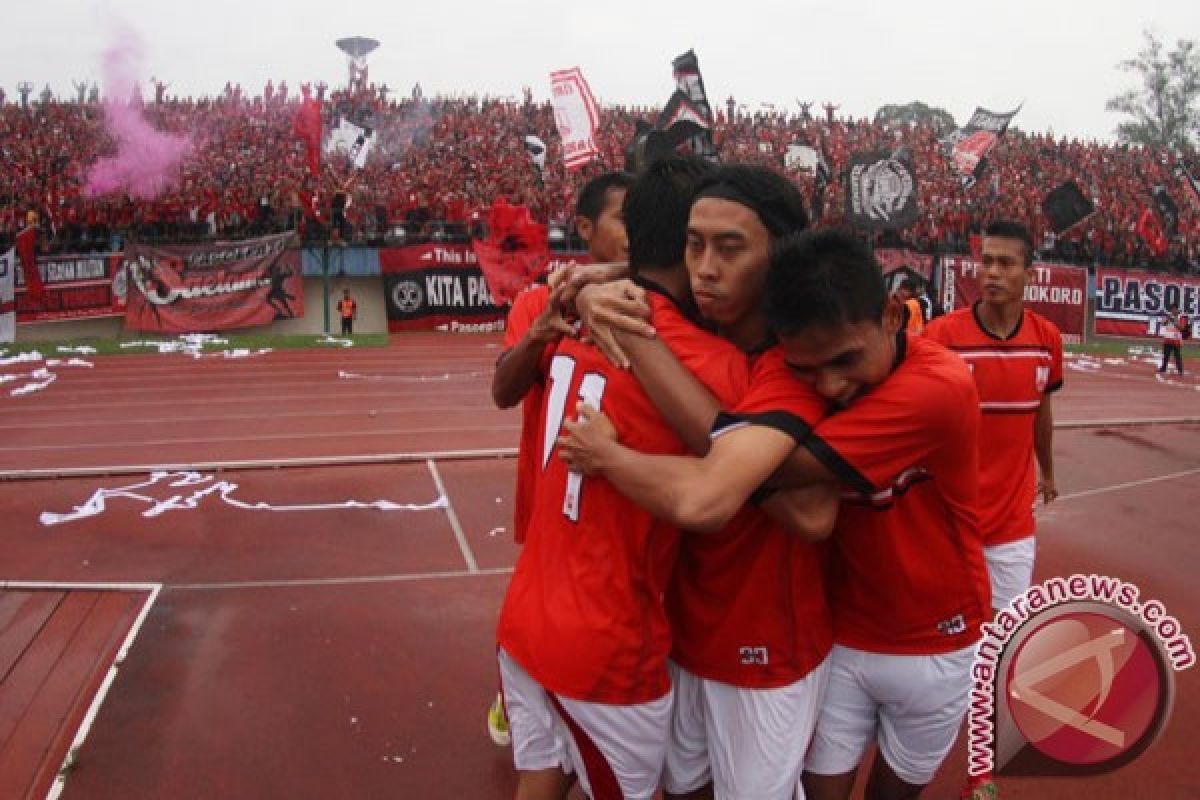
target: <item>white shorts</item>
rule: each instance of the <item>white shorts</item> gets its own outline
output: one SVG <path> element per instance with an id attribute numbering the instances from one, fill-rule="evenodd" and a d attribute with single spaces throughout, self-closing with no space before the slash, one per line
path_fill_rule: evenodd
<path id="1" fill-rule="evenodd" d="M 770 689 L 750 689 L 702 678 L 673 663 L 670 668 L 676 695 L 670 742 L 667 753 L 664 789 L 670 794 L 685 794 L 713 782 L 716 798 L 754 798 L 758 800 L 792 800 L 821 705 L 830 668 L 829 658 L 797 683 Z"/>
<path id="2" fill-rule="evenodd" d="M 515 767 L 521 771 L 559 768 L 568 773 L 576 772 L 586 794 L 594 800 L 650 800 L 659 786 L 663 769 L 673 701 L 672 691 L 649 703 L 633 705 L 610 705 L 577 701 L 548 692 L 501 649 L 498 654 L 503 694 L 510 725 Z"/>
<path id="3" fill-rule="evenodd" d="M 990 579 L 993 609 L 1002 610 L 1007 607 L 1012 600 L 1030 587 L 1036 551 L 1036 540 L 1034 536 L 1029 537 L 1009 543 L 983 548 Z"/>
<path id="4" fill-rule="evenodd" d="M 818 775 L 839 775 L 855 770 L 872 740 L 877 738 L 881 755 L 901 779 L 916 786 L 929 783 L 954 743 L 967 708 L 971 669 L 975 652 L 975 646 L 939 655 L 888 655 L 872 653 L 834 645 L 829 684 L 804 769 Z"/>

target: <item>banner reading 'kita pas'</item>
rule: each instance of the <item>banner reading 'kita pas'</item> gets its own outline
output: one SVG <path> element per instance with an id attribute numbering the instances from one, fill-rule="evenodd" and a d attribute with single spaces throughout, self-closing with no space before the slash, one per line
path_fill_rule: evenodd
<path id="1" fill-rule="evenodd" d="M 299 250 L 288 249 L 292 234 L 283 234 L 238 242 L 224 242 L 195 246 L 156 246 L 129 244 L 124 257 L 128 288 L 125 328 L 129 330 L 169 333 L 220 331 L 265 325 L 277 320 L 303 316 L 304 302 Z"/>
<path id="2" fill-rule="evenodd" d="M 1086 323 L 1086 268 L 1057 264 L 1035 263 L 1033 267 L 1033 279 L 1025 287 L 1025 302 L 1029 308 L 1055 324 L 1060 330 L 1064 343 L 1075 344 L 1082 342 Z M 977 262 L 965 257 L 951 257 L 943 259 L 941 304 L 946 311 L 973 305 L 981 296 L 981 270 Z"/>
<path id="3" fill-rule="evenodd" d="M 466 244 L 424 244 L 381 249 L 379 253 L 380 266 L 384 277 L 389 332 L 437 330 L 466 333 L 500 331 L 504 329 L 508 307 L 495 304 L 471 246 Z M 586 253 L 552 253 L 547 271 L 553 271 L 572 262 L 585 264 L 588 260 Z"/>
<path id="4" fill-rule="evenodd" d="M 1176 306 L 1188 319 L 1195 320 L 1200 314 L 1200 278 L 1133 270 L 1122 270 L 1100 267 L 1096 271 L 1096 302 L 1094 327 L 1096 334 L 1129 337 L 1156 337 L 1158 324 L 1168 306 Z"/>

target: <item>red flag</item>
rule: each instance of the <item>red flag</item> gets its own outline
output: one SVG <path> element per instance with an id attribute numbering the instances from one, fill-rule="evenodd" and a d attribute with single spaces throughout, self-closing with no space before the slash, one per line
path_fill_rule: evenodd
<path id="1" fill-rule="evenodd" d="M 44 284 L 37 265 L 36 250 L 36 228 L 27 225 L 17 236 L 15 241 L 17 253 L 21 263 L 26 291 L 31 301 L 41 304 L 44 296 Z"/>
<path id="2" fill-rule="evenodd" d="M 526 207 L 511 205 L 501 197 L 495 202 L 489 215 L 490 231 L 488 241 L 474 240 L 472 244 L 482 272 L 496 305 L 509 304 L 518 294 L 544 272 L 549 261 L 548 233 L 546 226 L 535 222 Z"/>
<path id="3" fill-rule="evenodd" d="M 318 100 L 305 97 L 293 118 L 293 133 L 305 143 L 307 162 L 310 174 L 314 177 L 320 177 L 320 148 L 322 123 L 321 118 L 321 105 Z"/>
<path id="4" fill-rule="evenodd" d="M 979 234 L 969 234 L 968 239 L 970 252 L 972 260 L 978 263 L 982 262 L 982 236 Z"/>
<path id="5" fill-rule="evenodd" d="M 1149 207 L 1144 207 L 1139 216 L 1134 231 L 1145 240 L 1151 251 L 1155 256 L 1160 258 L 1166 255 L 1168 247 L 1167 239 L 1161 223 Z"/>

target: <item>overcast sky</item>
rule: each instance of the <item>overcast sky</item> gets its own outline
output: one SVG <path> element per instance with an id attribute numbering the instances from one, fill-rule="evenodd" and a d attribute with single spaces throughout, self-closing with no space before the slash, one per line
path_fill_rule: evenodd
<path id="1" fill-rule="evenodd" d="M 840 103 L 839 113 L 870 117 L 881 104 L 919 100 L 947 109 L 963 124 L 977 103 L 999 112 L 1025 104 L 1014 124 L 1026 130 L 1110 139 L 1119 116 L 1104 111 L 1105 100 L 1135 81 L 1114 66 L 1140 49 L 1142 28 L 1151 28 L 1173 44 L 1177 38 L 1200 39 L 1200 3 L 1195 0 L 1039 0 L 928 2 L 849 0 L 842 2 L 764 2 L 759 0 L 677 3 L 619 0 L 402 1 L 300 0 L 165 2 L 161 0 L 38 0 L 4 3 L 5 44 L 0 50 L 0 85 L 13 98 L 22 79 L 68 96 L 74 80 L 99 78 L 101 54 L 115 42 L 117 19 L 145 38 L 144 75 L 171 82 L 170 93 L 217 93 L 229 79 L 258 94 L 267 79 L 286 79 L 293 92 L 302 80 L 346 81 L 345 59 L 332 42 L 342 36 L 364 35 L 382 42 L 369 61 L 371 80 L 407 91 L 419 80 L 426 94 L 464 92 L 516 95 L 528 85 L 539 99 L 548 97 L 550 70 L 579 65 L 601 103 L 663 104 L 673 88 L 669 61 L 694 47 L 714 106 L 731 94 L 754 110 L 763 101 L 797 108 L 796 100 Z"/>

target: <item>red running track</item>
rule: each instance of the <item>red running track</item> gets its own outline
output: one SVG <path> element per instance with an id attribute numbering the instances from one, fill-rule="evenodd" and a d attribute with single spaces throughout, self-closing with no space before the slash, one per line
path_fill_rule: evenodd
<path id="1" fill-rule="evenodd" d="M 511 515 L 512 460 L 477 460 L 224 472 L 225 491 L 200 495 L 213 481 L 170 487 L 163 481 L 105 498 L 104 513 L 48 526 L 39 521 L 44 511 L 67 515 L 103 490 L 145 482 L 145 475 L 0 482 L 0 578 L 68 583 L 148 582 L 164 584 L 67 778 L 66 798 L 315 797 L 504 798 L 513 792 L 509 753 L 491 745 L 482 718 L 495 686 L 493 627 L 516 549 L 505 530 Z M 1200 631 L 1200 602 L 1193 588 L 1200 561 L 1193 539 L 1200 500 L 1200 425 L 1060 431 L 1056 446 L 1062 500 L 1040 513 L 1038 579 L 1077 572 L 1117 575 L 1162 601 L 1188 632 Z M 516 415 L 492 410 L 486 389 L 494 339 L 407 337 L 383 351 L 273 354 L 261 362 L 193 362 L 158 356 L 96 360 L 137 387 L 144 371 L 171 370 L 167 386 L 188 385 L 166 399 L 131 393 L 124 401 L 152 400 L 145 413 L 167 418 L 193 395 L 223 380 L 245 385 L 212 393 L 188 413 L 216 420 L 184 423 L 188 437 L 221 439 L 205 445 L 215 460 L 246 452 L 265 458 L 325 453 L 311 438 L 258 440 L 258 450 L 222 432 L 224 401 L 257 392 L 270 398 L 272 385 L 296 384 L 275 394 L 277 415 L 292 412 L 299 432 L 337 431 L 358 402 L 396 408 L 395 415 L 448 417 L 451 412 L 403 408 L 443 401 L 463 383 L 460 401 L 509 430 L 496 446 L 515 443 Z M 1193 745 L 1200 733 L 1200 670 L 1178 673 L 1175 712 L 1161 742 L 1123 771 L 1084 780 L 1002 779 L 1004 798 L 1200 796 L 1200 770 Z M 1185 414 L 1197 404 L 1193 389 L 1071 373 L 1058 403 L 1058 419 Z M 62 377 L 43 393 L 0 404 L 0 423 L 11 427 L 39 404 L 55 405 L 78 424 L 105 394 L 81 382 L 107 374 L 92 371 Z M 126 444 L 127 451 L 107 451 L 97 435 L 94 448 L 56 450 L 55 467 L 190 459 Z M 445 494 L 448 508 L 398 511 L 341 508 L 321 511 L 276 511 L 262 508 L 382 500 L 423 507 Z M 954 798 L 966 764 L 961 743 L 925 797 Z M 475 448 L 481 434 L 447 425 L 435 450 Z M 425 384 L 437 374 L 452 374 L 433 395 L 397 397 L 383 386 Z M 350 451 L 359 454 L 412 451 L 403 434 L 384 434 L 382 446 Z M 351 389 L 327 375 L 340 369 L 377 377 Z M 8 469 L 35 463 L 7 450 Z"/>

